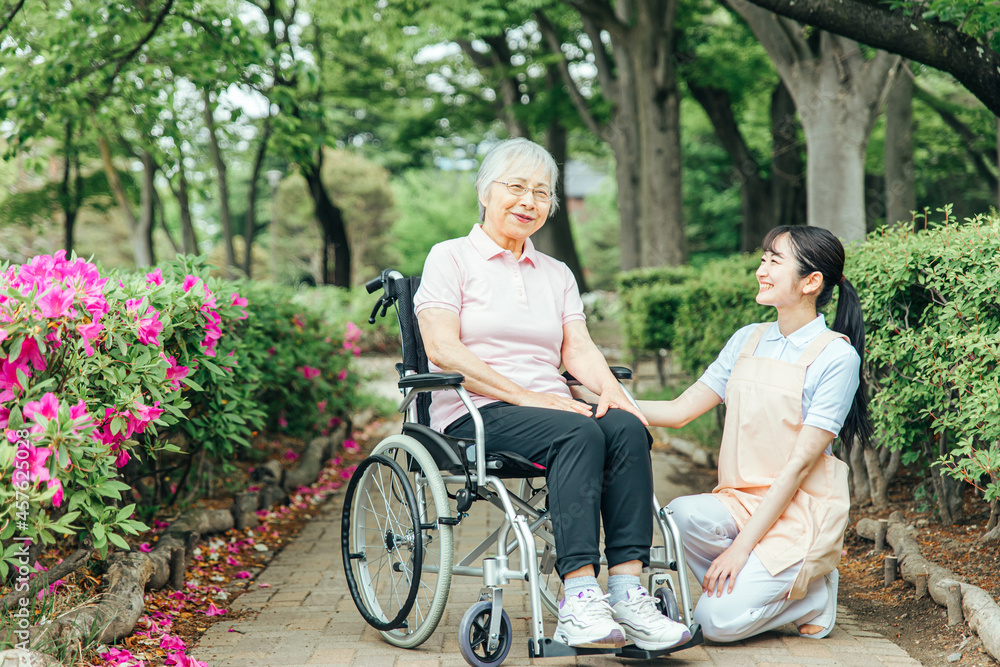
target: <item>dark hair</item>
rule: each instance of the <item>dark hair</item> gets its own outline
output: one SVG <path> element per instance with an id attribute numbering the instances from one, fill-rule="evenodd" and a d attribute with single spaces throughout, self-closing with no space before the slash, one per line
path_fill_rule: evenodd
<path id="1" fill-rule="evenodd" d="M 844 277 L 845 251 L 840 240 L 829 231 L 818 227 L 806 226 L 782 226 L 770 230 L 762 241 L 763 250 L 774 253 L 776 241 L 786 234 L 799 270 L 800 279 L 817 271 L 824 278 L 816 302 L 817 309 L 821 309 L 831 301 L 834 287 L 839 286 L 839 292 L 836 313 L 831 329 L 847 336 L 860 357 L 863 369 L 865 354 L 865 326 L 859 297 L 853 285 Z M 841 441 L 850 447 L 857 437 L 865 447 L 870 444 L 873 431 L 868 405 L 868 393 L 862 378 L 853 400 L 852 405 L 840 433 Z"/>

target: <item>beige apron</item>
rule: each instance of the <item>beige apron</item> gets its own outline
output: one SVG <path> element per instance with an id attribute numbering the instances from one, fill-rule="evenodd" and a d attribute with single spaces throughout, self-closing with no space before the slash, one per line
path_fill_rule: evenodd
<path id="1" fill-rule="evenodd" d="M 806 369 L 832 340 L 847 337 L 829 330 L 818 336 L 795 364 L 752 355 L 769 324 L 765 322 L 756 329 L 741 352 L 726 386 L 726 418 L 719 458 L 719 483 L 713 492 L 729 511 L 740 528 L 744 527 L 789 458 L 802 426 L 802 398 Z M 840 560 L 849 509 L 848 466 L 837 458 L 824 453 L 793 497 L 785 511 L 753 550 L 772 576 L 802 560 L 803 565 L 789 593 L 789 600 L 805 597 L 809 582 L 834 570 Z"/>

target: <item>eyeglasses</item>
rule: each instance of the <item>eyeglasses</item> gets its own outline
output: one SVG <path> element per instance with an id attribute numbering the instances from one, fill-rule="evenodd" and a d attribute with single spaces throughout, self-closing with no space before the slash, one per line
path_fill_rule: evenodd
<path id="1" fill-rule="evenodd" d="M 535 201 L 542 202 L 546 202 L 550 201 L 552 197 L 552 193 L 545 189 L 540 188 L 534 189 L 530 189 L 523 185 L 516 183 L 509 183 L 498 181 L 494 182 L 505 186 L 513 196 L 520 197 L 530 191 L 533 195 Z"/>

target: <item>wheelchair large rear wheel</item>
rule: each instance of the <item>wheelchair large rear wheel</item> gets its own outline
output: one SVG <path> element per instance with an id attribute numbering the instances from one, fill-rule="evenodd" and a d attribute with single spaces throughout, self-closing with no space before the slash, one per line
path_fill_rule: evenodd
<path id="1" fill-rule="evenodd" d="M 417 593 L 412 607 L 403 623 L 395 629 L 380 632 L 389 644 L 405 648 L 415 648 L 429 638 L 442 618 L 449 597 L 454 553 L 452 525 L 439 523 L 437 518 L 451 518 L 452 514 L 445 484 L 433 458 L 423 445 L 412 437 L 400 434 L 388 437 L 376 446 L 372 453 L 395 461 L 406 473 L 417 504 L 417 513 L 421 526 L 422 563 L 417 582 Z"/>
<path id="2" fill-rule="evenodd" d="M 348 587 L 357 608 L 367 622 L 380 631 L 393 630 L 405 624 L 419 592 L 419 580 L 423 554 L 421 525 L 415 496 L 404 469 L 393 460 L 384 456 L 372 455 L 359 464 L 347 488 L 342 520 L 342 548 Z"/>

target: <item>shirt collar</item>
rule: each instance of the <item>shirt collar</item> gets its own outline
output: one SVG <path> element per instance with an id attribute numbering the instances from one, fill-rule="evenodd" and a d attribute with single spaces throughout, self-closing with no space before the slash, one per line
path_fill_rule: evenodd
<path id="1" fill-rule="evenodd" d="M 494 240 L 489 237 L 483 229 L 481 223 L 476 223 L 468 235 L 468 237 L 473 246 L 485 260 L 489 260 L 502 254 L 507 251 L 500 247 Z M 525 240 L 521 257 L 519 261 L 528 260 L 532 265 L 537 266 L 537 253 L 530 239 Z"/>
<path id="2" fill-rule="evenodd" d="M 825 319 L 822 314 L 818 314 L 816 318 L 787 337 L 787 339 L 794 347 L 802 347 L 806 345 L 826 329 Z M 780 341 L 785 338 L 781 333 L 777 322 L 774 322 L 766 331 L 764 335 L 764 340 L 770 342 Z"/>

